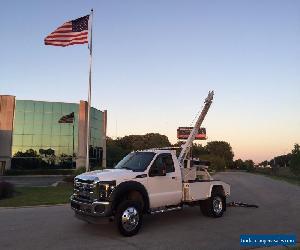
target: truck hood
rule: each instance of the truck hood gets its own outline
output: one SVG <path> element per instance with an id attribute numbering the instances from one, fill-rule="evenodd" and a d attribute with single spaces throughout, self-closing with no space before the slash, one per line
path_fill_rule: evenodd
<path id="1" fill-rule="evenodd" d="M 118 183 L 128 180 L 131 180 L 135 178 L 136 176 L 141 174 L 141 172 L 134 172 L 130 170 L 124 169 L 106 169 L 102 170 L 98 170 L 85 173 L 82 174 L 78 176 L 75 177 L 78 178 L 86 180 L 94 180 L 107 181 L 111 181 L 115 180 Z"/>

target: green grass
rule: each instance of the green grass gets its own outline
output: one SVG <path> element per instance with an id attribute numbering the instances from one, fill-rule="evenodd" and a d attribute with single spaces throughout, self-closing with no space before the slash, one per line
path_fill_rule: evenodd
<path id="1" fill-rule="evenodd" d="M 57 204 L 68 203 L 68 202 L 73 190 L 73 185 L 66 185 L 68 186 L 52 187 L 20 187 L 16 188 L 16 194 L 12 198 L 0 199 L 0 207 L 16 207 L 25 206 L 46 205 L 50 205 Z"/>
<path id="2" fill-rule="evenodd" d="M 283 181 L 296 185 L 300 186 L 300 177 L 288 176 L 277 175 L 273 175 L 266 173 L 255 171 L 256 172 L 252 172 L 250 173 L 256 174 L 265 175 L 263 176 L 269 177 L 273 179 Z"/>
<path id="3" fill-rule="evenodd" d="M 266 175 L 276 180 L 280 180 L 288 182 L 292 184 L 294 184 L 300 186 L 300 178 L 294 178 L 282 176 L 272 176 Z"/>

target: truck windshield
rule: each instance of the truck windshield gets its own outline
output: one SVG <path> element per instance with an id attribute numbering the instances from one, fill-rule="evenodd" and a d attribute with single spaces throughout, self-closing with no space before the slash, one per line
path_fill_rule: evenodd
<path id="1" fill-rule="evenodd" d="M 129 154 L 120 161 L 115 167 L 115 169 L 126 169 L 138 172 L 142 172 L 146 170 L 147 166 L 149 165 L 155 154 L 156 153 L 150 152 L 134 152 Z"/>

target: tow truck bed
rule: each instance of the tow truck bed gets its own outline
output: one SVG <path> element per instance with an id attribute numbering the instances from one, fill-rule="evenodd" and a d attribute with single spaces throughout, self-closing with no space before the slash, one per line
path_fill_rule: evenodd
<path id="1" fill-rule="evenodd" d="M 193 181 L 183 182 L 183 201 L 186 202 L 191 202 L 200 200 L 204 200 L 210 197 L 211 193 L 211 190 L 213 186 L 222 186 L 224 190 L 225 196 L 229 196 L 230 194 L 230 186 L 227 184 L 221 181 L 217 180 L 197 180 Z"/>

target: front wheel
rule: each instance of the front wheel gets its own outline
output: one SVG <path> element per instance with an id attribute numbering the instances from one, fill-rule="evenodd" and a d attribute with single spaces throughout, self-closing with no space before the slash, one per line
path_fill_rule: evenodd
<path id="1" fill-rule="evenodd" d="M 205 216 L 216 217 L 220 217 L 222 216 L 224 211 L 225 211 L 226 202 L 226 198 L 219 192 L 217 192 L 213 191 L 211 197 L 208 199 L 200 202 L 200 208 L 202 212 Z"/>
<path id="2" fill-rule="evenodd" d="M 143 216 L 141 206 L 139 202 L 129 200 L 125 200 L 119 204 L 116 214 L 116 223 L 121 234 L 128 237 L 137 234 L 142 224 L 142 218 Z"/>

